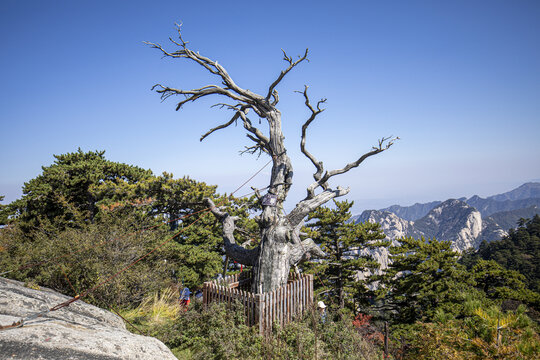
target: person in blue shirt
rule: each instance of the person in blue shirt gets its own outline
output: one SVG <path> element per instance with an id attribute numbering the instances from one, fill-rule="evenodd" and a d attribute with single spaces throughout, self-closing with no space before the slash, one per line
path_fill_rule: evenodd
<path id="1" fill-rule="evenodd" d="M 189 288 L 185 287 L 182 292 L 179 299 L 181 308 L 185 310 L 183 311 L 187 311 L 189 306 L 190 300 L 190 296 L 191 292 L 190 292 Z"/>

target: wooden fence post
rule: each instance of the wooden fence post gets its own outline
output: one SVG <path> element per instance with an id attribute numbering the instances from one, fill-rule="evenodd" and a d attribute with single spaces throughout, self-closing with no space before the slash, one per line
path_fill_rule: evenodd
<path id="1" fill-rule="evenodd" d="M 263 294 L 255 294 L 255 309 L 256 321 L 258 321 L 259 331 L 260 334 L 262 335 L 264 331 L 264 321 L 265 305 L 263 297 Z"/>

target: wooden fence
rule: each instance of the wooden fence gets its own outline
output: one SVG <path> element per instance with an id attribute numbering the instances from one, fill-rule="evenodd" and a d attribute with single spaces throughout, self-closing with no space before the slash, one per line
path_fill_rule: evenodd
<path id="1" fill-rule="evenodd" d="M 313 303 L 313 274 L 299 275 L 295 274 L 290 277 L 288 283 L 273 291 L 260 294 L 255 294 L 249 291 L 251 283 L 251 278 L 245 275 L 241 277 L 237 274 L 222 279 L 204 283 L 203 292 L 203 302 L 205 307 L 212 302 L 225 303 L 229 306 L 237 300 L 243 305 L 246 318 L 246 325 L 251 326 L 257 325 L 261 334 L 272 329 L 273 323 L 282 326 L 288 323 L 311 307 Z"/>

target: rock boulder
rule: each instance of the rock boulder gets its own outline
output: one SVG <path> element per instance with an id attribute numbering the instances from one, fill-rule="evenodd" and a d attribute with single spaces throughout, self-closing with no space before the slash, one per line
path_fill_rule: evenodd
<path id="1" fill-rule="evenodd" d="M 0 330 L 0 359 L 53 359 L 57 360 L 70 359 L 106 360 L 121 359 L 176 359 L 167 347 L 157 339 L 134 334 L 127 331 L 123 322 L 117 315 L 79 300 L 57 311 L 49 312 L 42 316 L 29 321 L 25 321 L 22 327 Z M 0 325 L 5 326 L 50 308 L 71 298 L 48 289 L 35 290 L 25 287 L 21 282 L 0 278 Z"/>

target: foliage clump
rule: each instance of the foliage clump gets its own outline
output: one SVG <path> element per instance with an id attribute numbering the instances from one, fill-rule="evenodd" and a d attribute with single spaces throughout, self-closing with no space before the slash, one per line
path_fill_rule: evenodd
<path id="1" fill-rule="evenodd" d="M 359 332 L 348 318 L 342 318 L 332 312 L 323 324 L 317 311 L 309 311 L 295 321 L 283 327 L 276 326 L 270 334 L 259 335 L 257 327 L 246 327 L 244 313 L 241 304 L 235 303 L 230 310 L 223 304 L 213 304 L 204 310 L 201 303 L 196 302 L 192 308 L 165 322 L 152 321 L 152 316 L 149 311 L 145 317 L 137 316 L 137 312 L 126 312 L 124 316 L 149 335 L 159 338 L 168 346 L 179 359 L 236 359 L 240 358 L 257 359 L 324 359 L 328 358 L 345 359 L 381 359 L 381 352 L 374 345 L 364 340 Z"/>

